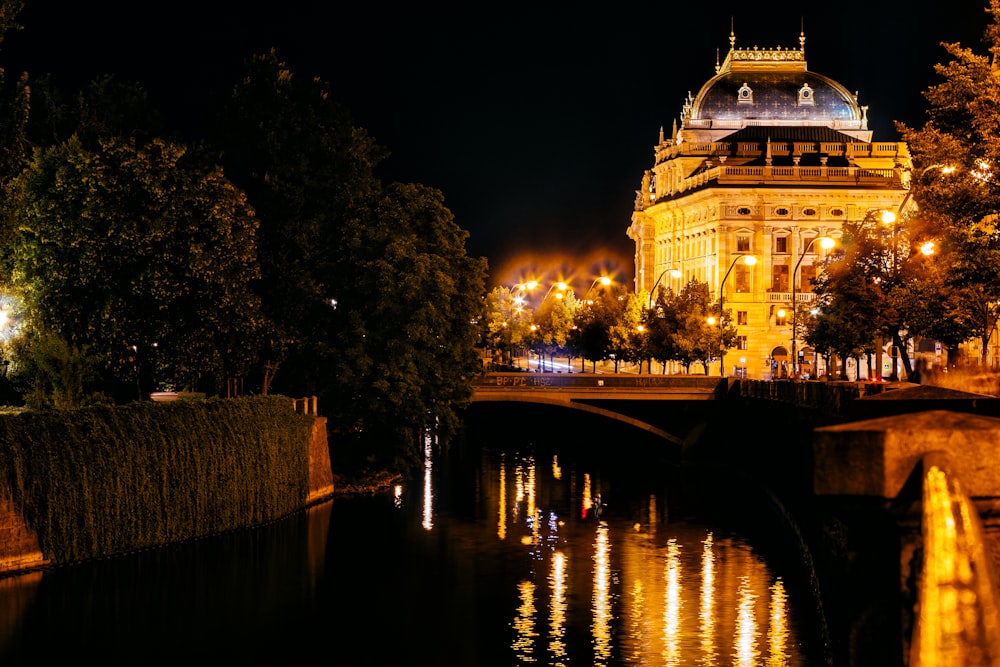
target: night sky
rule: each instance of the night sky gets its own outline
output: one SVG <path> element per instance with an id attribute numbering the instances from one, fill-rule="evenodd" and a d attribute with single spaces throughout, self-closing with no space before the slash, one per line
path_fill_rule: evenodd
<path id="1" fill-rule="evenodd" d="M 53 74 L 57 82 L 74 89 L 105 72 L 142 84 L 178 127 L 194 126 L 214 96 L 231 87 L 246 57 L 274 48 L 296 76 L 324 78 L 355 120 L 392 154 L 379 171 L 384 179 L 423 183 L 441 190 L 459 225 L 470 232 L 468 251 L 489 260 L 491 286 L 536 276 L 574 275 L 581 290 L 602 270 L 631 282 L 633 245 L 626 233 L 643 170 L 649 168 L 661 126 L 668 135 L 689 90 L 694 95 L 714 73 L 717 52 L 725 58 L 731 24 L 739 47 L 795 47 L 804 26 L 808 67 L 859 93 L 877 140 L 897 141 L 893 120 L 919 126 L 924 119 L 923 91 L 938 80 L 932 65 L 946 60 L 941 41 L 957 41 L 982 53 L 986 0 L 909 4 L 882 0 L 852 3 L 755 2 L 610 2 L 597 9 L 583 4 L 503 3 L 428 8 L 427 3 L 341 3 L 292 0 L 267 4 L 180 0 L 159 4 L 118 1 L 72 3 L 29 0 L 19 19 L 25 30 L 8 35 L 0 50 L 0 62 L 9 73 Z"/>

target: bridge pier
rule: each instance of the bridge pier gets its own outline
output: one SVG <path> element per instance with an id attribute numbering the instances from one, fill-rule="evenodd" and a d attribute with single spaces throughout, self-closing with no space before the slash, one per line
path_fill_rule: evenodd
<path id="1" fill-rule="evenodd" d="M 868 508 L 851 514 L 852 531 L 881 524 L 884 534 L 868 534 L 884 548 L 888 540 L 898 541 L 898 623 L 900 631 L 899 659 L 884 663 L 921 667 L 940 664 L 993 665 L 1000 659 L 1000 609 L 996 580 L 1000 549 L 1000 468 L 1000 418 L 937 410 L 823 427 L 813 431 L 813 486 L 818 498 L 837 499 L 842 508 Z M 852 637 L 848 654 L 871 657 L 863 638 L 884 628 L 891 620 L 877 617 L 878 602 L 855 601 L 857 612 L 846 621 L 851 627 L 839 635 Z M 855 543 L 848 560 L 853 567 L 871 555 Z"/>

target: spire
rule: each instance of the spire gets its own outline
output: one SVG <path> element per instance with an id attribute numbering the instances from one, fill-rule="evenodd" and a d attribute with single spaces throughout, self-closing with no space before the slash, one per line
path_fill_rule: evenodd
<path id="1" fill-rule="evenodd" d="M 672 137 L 672 143 L 676 144 L 677 136 L 677 123 L 676 119 L 673 120 Z"/>
<path id="2" fill-rule="evenodd" d="M 736 39 L 734 31 L 734 20 L 731 16 L 731 30 L 729 39 L 730 45 L 731 50 L 735 48 L 735 43 Z"/>
<path id="3" fill-rule="evenodd" d="M 718 74 L 720 70 L 720 52 L 718 48 L 717 47 L 716 54 L 715 73 Z"/>
<path id="4" fill-rule="evenodd" d="M 805 42 L 804 27 L 804 17 L 800 19 L 801 23 L 799 40 L 800 46 L 800 51 L 804 56 L 804 46 Z"/>
<path id="5" fill-rule="evenodd" d="M 664 142 L 664 130 L 662 125 L 661 124 L 659 131 L 659 142 L 658 142 L 661 146 Z"/>

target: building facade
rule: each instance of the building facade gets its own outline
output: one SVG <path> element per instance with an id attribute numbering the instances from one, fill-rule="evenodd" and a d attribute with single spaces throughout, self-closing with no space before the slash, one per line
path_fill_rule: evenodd
<path id="1" fill-rule="evenodd" d="M 802 340 L 792 341 L 792 303 L 807 304 L 813 300 L 812 282 L 826 251 L 816 239 L 840 237 L 842 225 L 880 210 L 896 211 L 905 203 L 912 163 L 905 143 L 873 141 L 865 107 L 843 85 L 807 69 L 804 34 L 799 35 L 799 49 L 741 49 L 731 33 L 729 54 L 695 96 L 689 94 L 668 138 L 661 128 L 652 168 L 644 172 L 627 235 L 635 242 L 635 290 L 652 294 L 660 285 L 679 291 L 691 278 L 708 284 L 715 300 L 721 295 L 739 336 L 737 348 L 726 351 L 725 374 L 745 373 L 747 377 L 767 378 L 793 372 L 792 348 L 796 349 L 800 372 L 816 375 L 815 356 Z M 740 258 L 751 254 L 757 261 L 751 266 Z"/>

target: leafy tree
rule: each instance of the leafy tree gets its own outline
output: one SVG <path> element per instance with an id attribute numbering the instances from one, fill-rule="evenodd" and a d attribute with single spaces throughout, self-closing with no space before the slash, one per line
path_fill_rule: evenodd
<path id="1" fill-rule="evenodd" d="M 535 328 L 531 337 L 534 351 L 542 358 L 546 356 L 553 360 L 556 356 L 571 356 L 569 345 L 570 335 L 574 320 L 574 314 L 580 307 L 580 303 L 571 290 L 543 300 L 534 313 L 534 320 Z"/>
<path id="2" fill-rule="evenodd" d="M 425 430 L 433 426 L 434 432 L 447 440 L 457 427 L 460 410 L 471 400 L 471 380 L 482 370 L 475 348 L 477 333 L 474 321 L 480 311 L 486 271 L 485 259 L 468 257 L 465 250 L 467 233 L 456 225 L 440 191 L 420 185 L 394 183 L 371 207 L 368 216 L 347 227 L 335 254 L 338 259 L 329 345 L 336 351 L 327 396 L 336 422 L 354 424 L 367 434 L 364 443 L 373 457 L 402 466 L 418 463 Z"/>
<path id="3" fill-rule="evenodd" d="M 986 11 L 990 19 L 982 39 L 988 54 L 979 54 L 957 43 L 941 44 L 951 59 L 948 63 L 935 65 L 935 72 L 943 79 L 923 93 L 929 104 L 926 123 L 918 129 L 897 123 L 901 136 L 909 145 L 914 162 L 921 167 L 911 182 L 911 194 L 920 211 L 913 219 L 937 237 L 939 250 L 935 260 L 944 278 L 941 282 L 950 301 L 948 314 L 960 329 L 943 332 L 952 341 L 957 337 L 975 337 L 980 340 L 984 363 L 988 348 L 988 341 L 996 327 L 1000 311 L 1000 185 L 995 174 L 1000 162 L 1000 76 L 996 64 L 1000 49 L 1000 0 L 989 0 Z M 941 334 L 939 330 L 928 327 L 927 333 Z M 943 294 L 925 305 L 942 301 Z"/>
<path id="4" fill-rule="evenodd" d="M 257 286 L 266 312 L 279 328 L 269 345 L 276 390 L 297 395 L 318 394 L 333 425 L 363 435 L 357 450 L 367 457 L 404 466 L 417 462 L 424 429 L 433 424 L 444 438 L 455 425 L 457 412 L 471 396 L 471 378 L 482 369 L 474 346 L 484 289 L 485 261 L 465 254 L 466 232 L 457 226 L 439 191 L 414 184 L 383 185 L 373 172 L 386 153 L 361 129 L 355 127 L 346 109 L 334 102 L 328 84 L 318 79 L 298 79 L 273 51 L 250 59 L 221 118 L 218 139 L 227 173 L 244 188 L 260 221 L 259 240 L 261 279 Z"/>
<path id="5" fill-rule="evenodd" d="M 522 348 L 528 335 L 532 314 L 519 302 L 520 298 L 516 290 L 503 286 L 497 286 L 488 293 L 484 300 L 483 315 L 480 321 L 484 345 L 488 349 L 499 353 L 502 363 L 510 364 L 515 350 Z"/>
<path id="6" fill-rule="evenodd" d="M 367 208 L 378 199 L 379 183 L 373 171 L 386 154 L 362 129 L 354 127 L 348 110 L 334 101 L 328 85 L 319 79 L 298 79 L 274 51 L 251 57 L 220 116 L 216 137 L 227 175 L 246 192 L 260 222 L 258 249 L 261 278 L 257 286 L 265 311 L 278 328 L 268 342 L 268 355 L 276 390 L 295 395 L 324 393 L 339 354 L 330 341 L 333 313 L 330 302 L 340 291 L 343 238 L 352 226 L 368 220 Z"/>
<path id="7" fill-rule="evenodd" d="M 702 363 L 705 375 L 709 374 L 709 363 L 719 352 L 719 337 L 717 325 L 708 324 L 708 316 L 717 311 L 717 307 L 713 312 L 708 284 L 692 279 L 685 284 L 672 305 L 677 323 L 677 332 L 675 342 L 677 359 L 689 374 L 692 363 Z"/>
<path id="8" fill-rule="evenodd" d="M 610 332 L 617 315 L 617 298 L 603 291 L 597 298 L 583 303 L 574 316 L 574 328 L 571 333 L 570 340 L 576 351 L 583 361 L 581 366 L 587 361 L 591 362 L 593 371 L 596 371 L 596 363 L 609 358 L 611 347 Z"/>
<path id="9" fill-rule="evenodd" d="M 116 382 L 120 393 L 139 379 L 140 395 L 152 389 L 154 381 L 216 393 L 227 378 L 247 373 L 254 357 L 253 341 L 263 326 L 257 299 L 248 287 L 257 276 L 255 235 L 256 221 L 242 194 L 215 168 L 185 147 L 160 140 L 145 142 L 114 138 L 102 141 L 98 150 L 90 150 L 74 137 L 61 145 L 39 150 L 29 168 L 16 180 L 17 218 L 7 260 L 13 286 L 24 294 L 28 319 L 35 331 L 56 334 L 72 349 L 87 350 L 98 359 L 106 381 Z"/>

